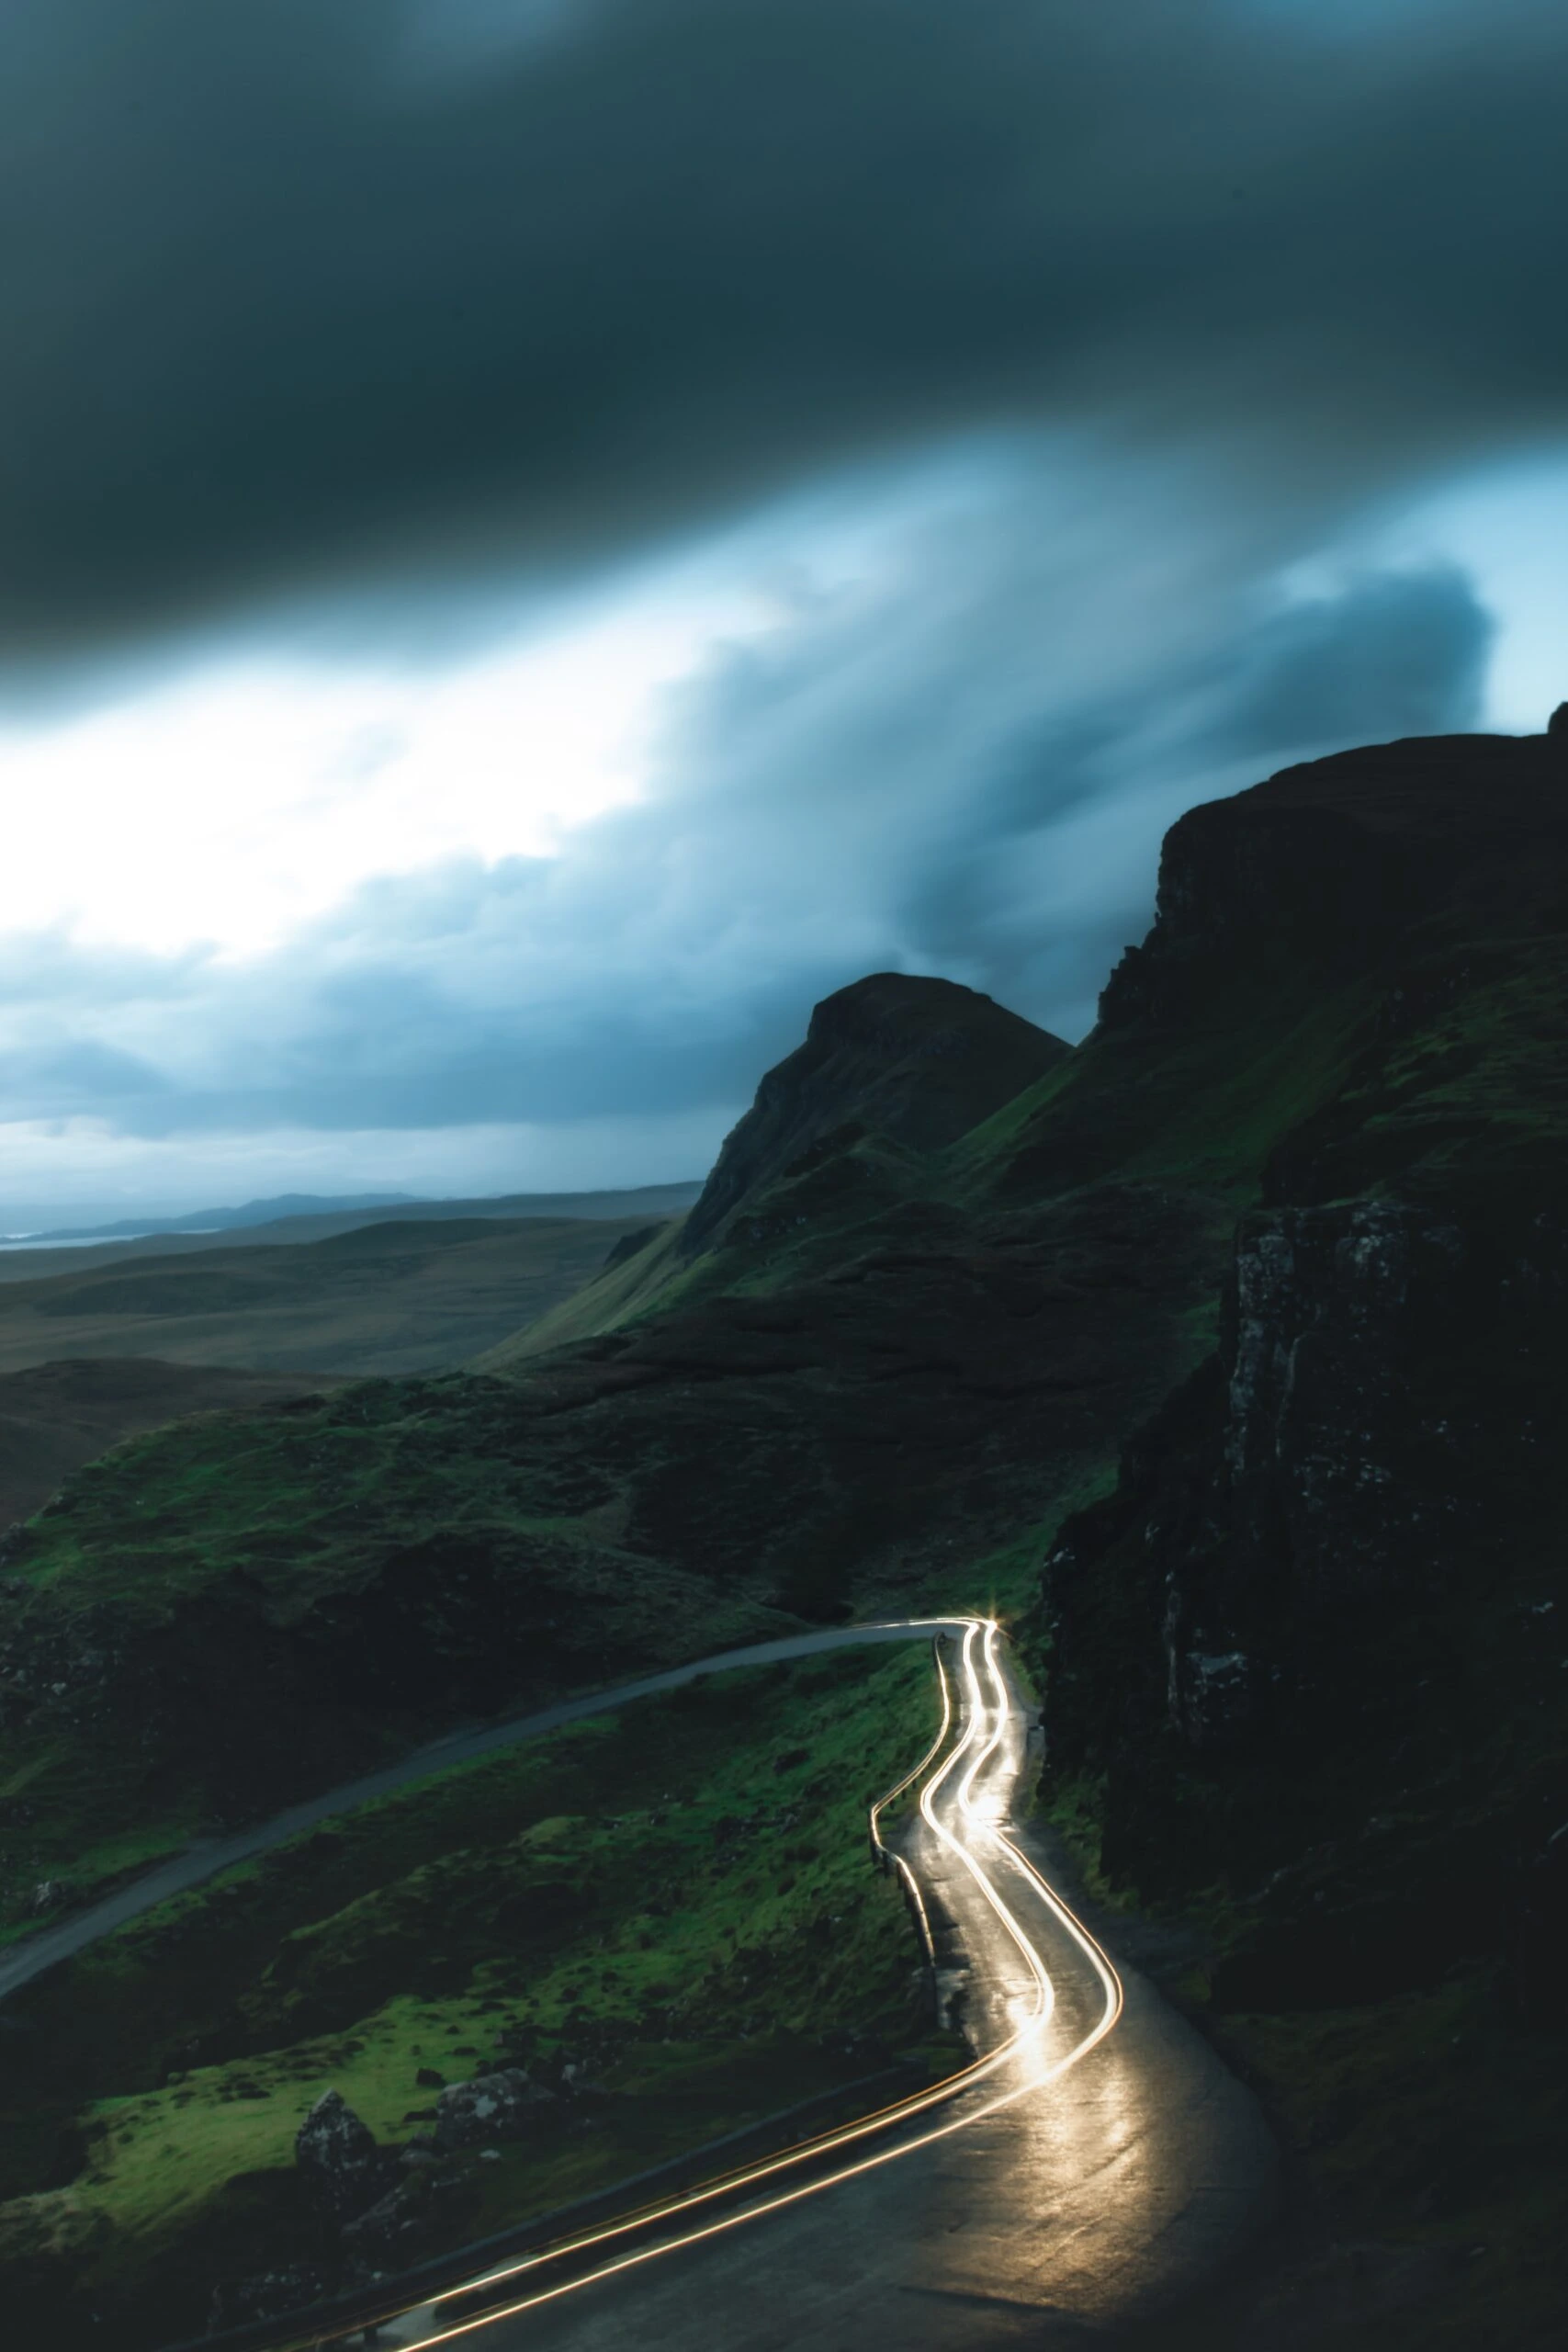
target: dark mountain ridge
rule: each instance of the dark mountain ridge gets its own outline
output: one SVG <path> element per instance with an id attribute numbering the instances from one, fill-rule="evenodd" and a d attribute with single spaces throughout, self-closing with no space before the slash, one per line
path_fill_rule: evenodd
<path id="1" fill-rule="evenodd" d="M 1167 838 L 1155 928 L 1109 979 L 1097 1030 L 1075 1051 L 947 984 L 879 975 L 829 1001 L 731 1138 L 679 1249 L 660 1234 L 591 1284 L 578 1338 L 489 1375 L 381 1383 L 139 1438 L 80 1476 L 14 1542 L 0 1598 L 0 1766 L 26 1799 L 5 1816 L 8 1915 L 83 1852 L 259 1810 L 456 1720 L 727 1629 L 931 1603 L 1004 1608 L 1046 1690 L 1045 1798 L 1100 1892 L 1179 1911 L 1197 1955 L 1187 1993 L 1264 2087 L 1313 2187 L 1282 2302 L 1208 2330 L 1206 2344 L 1544 2347 L 1561 2326 L 1565 2086 L 1556 1992 L 1568 1960 L 1565 1517 L 1554 1466 L 1568 1448 L 1562 1170 L 1568 1147 L 1568 763 L 1562 736 L 1435 738 L 1337 754 L 1188 814 Z M 1362 2263 L 1327 2320 L 1314 2281 L 1347 2241 Z"/>
<path id="2" fill-rule="evenodd" d="M 1101 997 L 1100 1024 L 1119 1028 L 1145 1020 L 1170 1026 L 1202 1016 L 1215 995 L 1242 984 L 1325 982 L 1374 962 L 1392 942 L 1429 918 L 1568 922 L 1562 893 L 1568 839 L 1568 736 L 1418 738 L 1350 751 L 1284 770 L 1236 798 L 1198 806 L 1175 823 L 1163 845 L 1155 927 L 1142 946 L 1128 948 Z"/>

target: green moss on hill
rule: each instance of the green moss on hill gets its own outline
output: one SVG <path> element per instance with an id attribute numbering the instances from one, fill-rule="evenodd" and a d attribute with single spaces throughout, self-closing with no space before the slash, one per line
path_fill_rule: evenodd
<path id="1" fill-rule="evenodd" d="M 691 1575 L 672 1558 L 627 1546 L 625 1473 L 618 1463 L 535 1443 L 515 1391 L 495 1381 L 452 1379 L 363 1385 L 276 1409 L 195 1419 L 120 1446 L 71 1482 L 57 1502 L 9 1540 L 0 1610 L 0 1921 L 14 1930 L 51 1916 L 34 1890 L 51 1883 L 65 1902 L 205 1829 L 263 1814 L 410 1747 L 451 1722 L 513 1712 L 708 1649 L 765 1637 L 790 1622 L 764 1603 L 740 1559 L 731 1580 Z"/>
<path id="2" fill-rule="evenodd" d="M 0 2100 L 0 2235 L 17 2323 L 48 2324 L 51 2343 L 96 2342 L 96 2311 L 132 2346 L 200 2329 L 216 2282 L 285 2260 L 335 2261 L 335 2245 L 301 2207 L 292 2170 L 293 2133 L 319 2092 L 335 2085 L 383 2140 L 406 2140 L 434 2095 L 419 2070 L 462 2081 L 486 2058 L 526 2066 L 550 2084 L 570 2065 L 591 2091 L 558 2100 L 538 2130 L 491 2165 L 472 2154 L 452 2165 L 457 2189 L 421 2251 L 525 2218 L 887 2064 L 894 2048 L 925 2066 L 914 1935 L 896 1887 L 867 1867 L 864 1804 L 922 1751 L 938 1719 L 929 1654 L 918 1645 L 716 1677 L 460 1770 L 358 1812 L 138 1922 L 26 1995 Z"/>

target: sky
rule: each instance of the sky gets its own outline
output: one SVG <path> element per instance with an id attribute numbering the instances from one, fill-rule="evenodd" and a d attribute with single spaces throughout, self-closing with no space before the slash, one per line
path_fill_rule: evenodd
<path id="1" fill-rule="evenodd" d="M 175 1211 L 288 1190 L 481 1193 L 700 1176 L 765 1068 L 797 1042 L 817 998 L 874 968 L 946 975 L 1077 1040 L 1111 963 L 1149 924 L 1161 832 L 1183 808 L 1346 743 L 1477 727 L 1533 731 L 1568 693 L 1568 17 L 1551 0 L 11 0 L 0 38 L 0 1227 Z"/>

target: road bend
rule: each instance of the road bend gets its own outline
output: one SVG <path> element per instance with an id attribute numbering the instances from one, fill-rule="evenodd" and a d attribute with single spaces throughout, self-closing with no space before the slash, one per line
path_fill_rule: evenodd
<path id="1" fill-rule="evenodd" d="M 993 1623 L 943 1620 L 952 1630 L 943 1673 L 948 1735 L 927 1762 L 909 1819 L 882 1832 L 925 1924 L 942 1998 L 959 2014 L 976 2056 L 955 2080 L 684 2196 L 498 2267 L 387 2323 L 378 2342 L 418 2352 L 450 2344 L 491 2352 L 857 2352 L 884 2342 L 911 2352 L 982 2352 L 987 2346 L 1102 2344 L 1203 2281 L 1267 2217 L 1272 2199 L 1272 2146 L 1252 2101 L 1192 2031 L 1137 1978 L 1121 1971 L 1048 1882 L 1029 1835 L 1013 1818 L 1024 1767 L 1028 1723 Z"/>

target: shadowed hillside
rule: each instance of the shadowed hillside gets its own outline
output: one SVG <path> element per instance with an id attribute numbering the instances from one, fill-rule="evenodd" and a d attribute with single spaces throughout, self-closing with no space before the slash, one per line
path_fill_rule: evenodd
<path id="1" fill-rule="evenodd" d="M 1155 932 L 1116 971 L 1075 1088 L 1014 1122 L 1009 1190 L 1102 1162 L 1110 1105 L 1118 1160 L 1212 1168 L 1256 1204 L 1241 1217 L 1221 1295 L 1219 1348 L 1128 1445 L 1115 1492 L 1070 1521 L 1046 1562 L 1034 1655 L 1050 1681 L 1048 1795 L 1101 1883 L 1197 1913 L 1209 1955 L 1194 1983 L 1223 2046 L 1255 2073 L 1313 2184 L 1276 2275 L 1236 2293 L 1203 2328 L 1204 2345 L 1542 2346 L 1557 2341 L 1565 2302 L 1561 1986 L 1568 1959 L 1567 1512 L 1558 1467 L 1567 1452 L 1568 739 L 1400 742 L 1289 771 L 1241 799 L 1192 811 L 1168 839 Z M 1262 1003 L 1291 1049 L 1281 1057 L 1251 1009 Z"/>
<path id="2" fill-rule="evenodd" d="M 457 1364 L 574 1294 L 628 1234 L 649 1229 L 645 1212 L 625 1218 L 377 1220 L 305 1245 L 247 1243 L 106 1261 L 99 1252 L 77 1253 L 68 1272 L 0 1283 L 0 1373 L 67 1357 L 155 1357 L 186 1364 L 351 1374 L 422 1372 Z"/>
<path id="3" fill-rule="evenodd" d="M 1206 2344 L 1390 2347 L 1546 2346 L 1562 2310 L 1562 1977 L 1568 1962 L 1568 1691 L 1561 1459 L 1568 1445 L 1562 1170 L 1568 1117 L 1568 746 L 1559 737 L 1420 740 L 1318 761 L 1185 817 L 1167 839 L 1156 927 L 1111 976 L 1096 1032 L 1073 1052 L 964 992 L 879 978 L 830 1001 L 729 1142 L 696 1227 L 628 1230 L 587 1287 L 468 1375 L 383 1382 L 137 1440 L 70 1481 L 61 1501 L 12 1539 L 0 1605 L 0 1763 L 27 1806 L 8 1821 L 4 1902 L 20 1927 L 33 1883 L 76 1860 L 85 1887 L 141 1839 L 251 1812 L 452 1721 L 746 1629 L 899 1606 L 1000 1604 L 1046 1687 L 1046 1800 L 1101 1896 L 1179 1914 L 1194 1962 L 1179 1989 L 1269 2098 L 1306 2187 L 1274 2278 L 1211 2324 Z M 958 1051 L 918 1049 L 956 1024 L 1002 1042 L 970 1091 Z"/>
<path id="4" fill-rule="evenodd" d="M 122 1439 L 152 1430 L 193 1414 L 273 1402 L 333 1385 L 329 1380 L 182 1366 L 141 1358 L 127 1360 L 69 1359 L 0 1376 L 0 1532 L 39 1509 L 68 1475 L 98 1457 Z"/>
<path id="5" fill-rule="evenodd" d="M 942 980 L 880 973 L 840 990 L 815 1007 L 804 1045 L 763 1078 L 753 1106 L 727 1139 L 701 1196 L 686 1218 L 680 1249 L 685 1256 L 713 1246 L 735 1214 L 828 1136 L 849 1125 L 874 1131 L 894 1144 L 927 1153 L 954 1141 L 1068 1056 L 1066 1045 L 982 995 Z"/>

